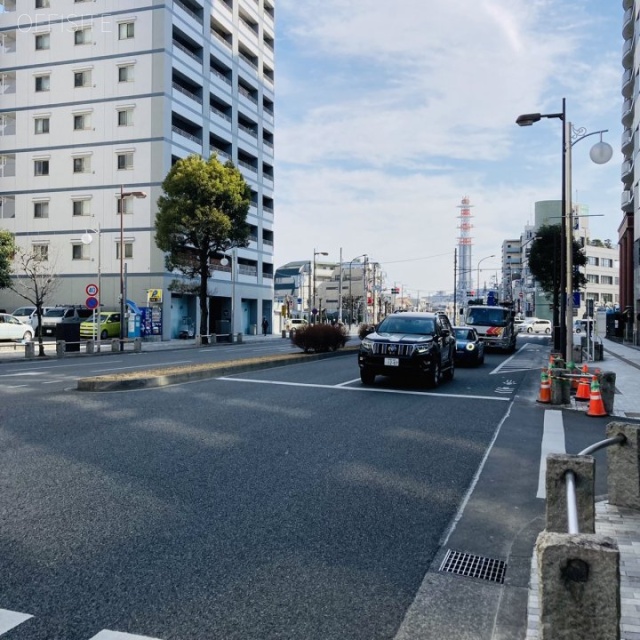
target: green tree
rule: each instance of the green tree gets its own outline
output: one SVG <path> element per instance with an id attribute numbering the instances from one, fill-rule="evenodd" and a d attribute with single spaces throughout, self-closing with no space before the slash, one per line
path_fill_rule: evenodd
<path id="1" fill-rule="evenodd" d="M 10 288 L 11 286 L 12 263 L 15 252 L 15 244 L 13 235 L 9 232 L 5 230 L 0 230 L 0 289 L 5 288 Z"/>
<path id="2" fill-rule="evenodd" d="M 167 175 L 162 185 L 164 194 L 159 198 L 155 240 L 158 247 L 166 253 L 165 261 L 168 270 L 181 272 L 198 292 L 200 309 L 200 335 L 205 336 L 209 335 L 207 283 L 212 274 L 212 260 L 234 247 L 248 246 L 249 227 L 246 220 L 250 204 L 251 191 L 239 170 L 230 161 L 223 165 L 214 155 L 207 161 L 197 155 L 192 155 L 176 162 Z"/>
<path id="3" fill-rule="evenodd" d="M 562 225 L 542 225 L 536 234 L 536 238 L 532 242 L 528 261 L 531 273 L 538 282 L 543 291 L 551 298 L 553 307 L 553 326 L 559 326 L 561 269 L 561 253 L 563 244 Z M 586 278 L 579 268 L 586 266 L 586 257 L 582 251 L 580 243 L 573 239 L 572 245 L 573 265 L 573 291 L 578 291 L 584 288 L 586 284 Z"/>

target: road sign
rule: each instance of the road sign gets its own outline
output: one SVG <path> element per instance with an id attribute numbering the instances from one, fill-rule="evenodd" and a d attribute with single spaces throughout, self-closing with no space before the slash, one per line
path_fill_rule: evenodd
<path id="1" fill-rule="evenodd" d="M 98 304 L 98 299 L 95 297 L 91 296 L 89 297 L 88 297 L 85 303 L 85 304 L 87 308 L 92 310 L 97 308 L 99 303 Z"/>
<path id="2" fill-rule="evenodd" d="M 96 284 L 90 284 L 86 286 L 86 293 L 87 295 L 92 297 L 96 296 L 99 290 Z"/>
<path id="3" fill-rule="evenodd" d="M 163 293 L 163 289 L 147 289 L 147 303 L 162 303 Z"/>

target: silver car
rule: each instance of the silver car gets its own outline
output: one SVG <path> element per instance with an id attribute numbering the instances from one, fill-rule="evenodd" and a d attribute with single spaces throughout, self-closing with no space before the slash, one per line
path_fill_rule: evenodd
<path id="1" fill-rule="evenodd" d="M 29 324 L 22 322 L 12 315 L 2 313 L 0 316 L 0 341 L 15 340 L 31 341 L 33 339 L 34 331 L 33 327 Z"/>

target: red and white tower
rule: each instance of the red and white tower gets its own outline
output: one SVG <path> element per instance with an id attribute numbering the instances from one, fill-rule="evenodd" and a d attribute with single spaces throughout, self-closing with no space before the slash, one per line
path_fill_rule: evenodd
<path id="1" fill-rule="evenodd" d="M 458 218 L 460 222 L 458 226 L 460 233 L 458 237 L 458 267 L 457 290 L 457 296 L 459 300 L 465 300 L 470 296 L 473 289 L 472 252 L 472 244 L 471 230 L 473 227 L 472 221 L 471 206 L 468 196 L 465 196 L 458 207 L 460 211 Z"/>

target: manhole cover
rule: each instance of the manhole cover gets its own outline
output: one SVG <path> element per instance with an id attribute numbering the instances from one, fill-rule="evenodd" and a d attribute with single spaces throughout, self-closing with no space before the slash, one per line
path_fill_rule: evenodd
<path id="1" fill-rule="evenodd" d="M 506 563 L 503 561 L 476 555 L 450 550 L 448 550 L 439 570 L 442 572 L 447 572 L 462 576 L 478 578 L 501 584 L 504 582 L 504 577 L 506 569 Z"/>

